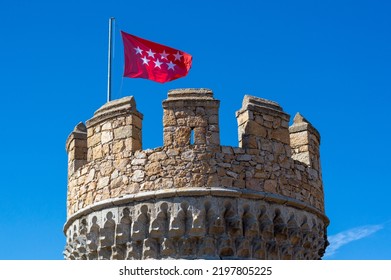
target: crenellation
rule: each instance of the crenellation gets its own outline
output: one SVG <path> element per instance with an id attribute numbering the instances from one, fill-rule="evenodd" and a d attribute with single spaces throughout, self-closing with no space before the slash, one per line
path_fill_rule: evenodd
<path id="1" fill-rule="evenodd" d="M 137 111 L 135 101 L 133 97 L 127 97 L 122 99 L 108 103 L 95 112 L 94 117 L 87 121 L 87 131 L 88 160 L 100 159 L 110 155 L 119 153 L 125 150 L 129 152 L 142 149 L 142 137 L 141 133 L 142 125 L 141 123 L 143 115 Z"/>
<path id="2" fill-rule="evenodd" d="M 64 228 L 68 238 L 65 256 L 69 259 L 118 259 L 213 258 L 253 259 L 261 258 L 274 259 L 317 259 L 321 257 L 327 244 L 325 231 L 329 221 L 324 214 L 323 188 L 319 158 L 319 134 L 308 121 L 297 115 L 293 125 L 288 128 L 289 117 L 276 102 L 245 95 L 241 109 L 236 114 L 238 122 L 239 147 L 221 146 L 219 133 L 218 100 L 214 99 L 212 90 L 203 89 L 181 89 L 169 91 L 167 99 L 163 103 L 163 124 L 164 146 L 153 149 L 142 150 L 142 114 L 137 111 L 134 97 L 127 97 L 108 103 L 97 110 L 86 126 L 79 124 L 68 138 L 66 146 L 69 160 L 67 215 L 68 221 Z"/>
<path id="3" fill-rule="evenodd" d="M 289 115 L 283 112 L 281 107 L 276 103 L 263 99 L 247 95 L 245 95 L 243 102 L 242 107 L 236 114 L 238 122 L 239 144 L 240 147 L 254 149 L 262 149 L 262 146 L 273 141 L 277 141 L 287 145 L 289 145 L 289 132 L 286 124 L 289 120 Z"/>
<path id="4" fill-rule="evenodd" d="M 320 135 L 318 131 L 303 117 L 298 112 L 294 119 L 293 125 L 289 128 L 291 145 L 292 149 L 292 158 L 301 162 L 311 167 L 319 172 L 320 170 L 320 155 L 319 151 L 320 141 Z"/>
<path id="5" fill-rule="evenodd" d="M 219 101 L 214 99 L 211 91 L 204 89 L 182 89 L 178 90 L 173 90 L 168 93 L 168 99 L 162 102 L 164 111 L 163 116 L 164 142 L 164 146 L 181 147 L 192 145 L 199 145 L 218 146 L 220 142 L 219 136 L 218 115 Z M 194 135 L 193 140 L 191 135 Z"/>
<path id="6" fill-rule="evenodd" d="M 87 130 L 84 124 L 80 122 L 79 124 L 75 126 L 74 130 L 72 132 L 68 137 L 66 141 L 66 150 L 68 154 L 68 177 L 72 174 L 85 164 L 87 161 Z"/>

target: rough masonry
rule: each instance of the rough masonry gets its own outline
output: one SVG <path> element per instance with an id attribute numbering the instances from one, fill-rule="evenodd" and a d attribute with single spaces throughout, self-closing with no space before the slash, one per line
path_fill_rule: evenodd
<path id="1" fill-rule="evenodd" d="M 221 146 L 219 134 L 219 100 L 214 99 L 212 91 L 207 89 L 180 89 L 170 91 L 167 99 L 163 103 L 163 124 L 164 146 L 153 149 L 142 150 L 142 114 L 138 111 L 133 97 L 127 97 L 110 102 L 101 107 L 86 124 L 79 123 L 67 139 L 68 166 L 67 220 L 64 227 L 67 243 L 64 253 L 65 259 L 321 259 L 327 245 L 326 229 L 329 222 L 324 210 L 324 197 L 319 156 L 320 134 L 300 113 L 295 116 L 293 125 L 289 127 L 289 117 L 276 102 L 246 95 L 241 108 L 237 112 L 239 147 Z"/>

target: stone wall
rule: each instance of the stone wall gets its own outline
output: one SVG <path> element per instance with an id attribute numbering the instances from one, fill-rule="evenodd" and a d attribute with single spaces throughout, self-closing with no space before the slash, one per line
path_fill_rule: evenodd
<path id="1" fill-rule="evenodd" d="M 130 155 L 126 152 L 117 154 L 119 157 L 114 159 L 96 160 L 80 168 L 69 179 L 68 212 L 69 216 L 94 203 L 128 194 L 136 194 L 141 192 L 194 187 L 208 188 L 217 187 L 240 189 L 246 189 L 281 195 L 302 201 L 321 211 L 324 210 L 323 194 L 322 185 L 317 171 L 285 156 L 285 151 L 278 142 L 274 145 L 265 146 L 263 150 L 235 148 L 222 146 L 219 151 L 211 151 L 204 147 L 170 148 L 163 147 L 152 150 L 136 151 Z"/>
<path id="2" fill-rule="evenodd" d="M 315 220 L 318 237 L 324 242 L 316 243 L 323 249 L 327 243 L 325 232 L 328 221 L 324 214 L 324 199 L 319 157 L 320 133 L 305 119 L 297 114 L 292 126 L 288 128 L 289 117 L 277 103 L 251 96 L 245 96 L 241 109 L 236 113 L 238 121 L 239 147 L 221 146 L 219 138 L 218 111 L 219 101 L 214 99 L 212 91 L 204 89 L 171 90 L 163 104 L 164 113 L 163 120 L 164 147 L 147 150 L 142 150 L 141 128 L 142 114 L 138 112 L 133 97 L 127 97 L 107 104 L 97 111 L 92 119 L 88 121 L 86 129 L 80 123 L 67 139 L 68 163 L 68 177 L 67 222 L 64 228 L 68 238 L 68 259 L 73 254 L 74 234 L 80 235 L 80 222 L 85 221 L 84 241 L 88 240 L 88 233 L 95 224 L 100 230 L 105 228 L 105 220 L 97 214 L 110 208 L 114 236 L 120 227 L 118 207 L 125 207 L 133 216 L 130 220 L 135 221 L 142 203 L 146 205 L 148 221 L 152 222 L 155 209 L 160 207 L 163 199 L 167 199 L 165 216 L 176 217 L 172 199 L 182 197 L 194 202 L 185 206 L 204 213 L 216 196 L 226 197 L 230 205 L 235 205 L 237 219 L 243 222 L 246 210 L 250 207 L 255 220 L 259 220 L 262 215 L 257 205 L 264 203 L 265 209 L 280 209 L 278 213 L 284 213 L 286 228 L 291 214 L 299 219 L 294 221 L 300 229 L 304 219 Z M 276 256 L 271 253 L 246 253 L 246 258 L 306 258 L 303 254 L 285 253 L 281 246 Z M 161 253 L 162 242 L 168 235 L 153 240 L 157 251 L 150 256 L 142 251 L 128 258 L 164 258 L 169 257 Z M 208 257 L 213 258 L 221 257 L 220 238 L 214 237 L 215 250 Z M 313 248 L 304 254 L 310 258 L 321 258 L 322 250 Z M 171 258 L 186 258 L 186 253 L 178 252 L 179 240 L 173 240 L 177 249 Z M 228 240 L 237 244 L 242 239 L 251 243 L 243 233 Z M 231 257 L 239 258 L 243 257 L 236 245 L 231 251 Z M 116 258 L 113 248 L 98 258 Z M 204 258 L 200 248 L 196 253 L 189 253 L 190 258 Z M 122 258 L 129 255 L 128 249 L 120 248 Z M 225 206 L 216 214 L 224 220 Z M 273 210 L 269 218 L 273 220 L 279 215 Z M 263 230 L 257 222 L 257 234 Z M 231 229 L 226 225 L 224 229 L 225 235 Z M 145 242 L 152 233 L 144 234 Z M 91 256 L 99 257 L 96 249 Z M 96 246 L 105 247 L 97 241 Z M 204 218 L 203 227 L 208 227 Z M 203 228 L 205 238 L 209 236 Z M 277 240 L 274 234 L 271 242 Z M 126 242 L 133 240 L 130 236 Z M 109 246 L 114 246 L 113 240 Z M 97 219 L 94 224 L 93 217 Z"/>

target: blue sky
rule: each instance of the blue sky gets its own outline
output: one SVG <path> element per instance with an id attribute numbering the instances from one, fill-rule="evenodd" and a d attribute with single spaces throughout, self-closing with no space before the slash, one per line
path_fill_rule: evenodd
<path id="1" fill-rule="evenodd" d="M 65 240 L 62 229 L 66 219 L 66 188 L 67 156 L 65 150 L 65 140 L 76 124 L 91 118 L 93 112 L 106 102 L 108 18 L 116 16 L 115 48 L 113 66 L 113 99 L 135 95 L 138 109 L 144 114 L 143 129 L 143 148 L 154 148 L 162 145 L 162 103 L 169 89 L 188 87 L 211 88 L 220 101 L 221 144 L 237 146 L 237 125 L 234 112 L 239 109 L 244 95 L 249 94 L 277 101 L 292 118 L 299 110 L 321 133 L 321 154 L 327 214 L 331 221 L 328 231 L 331 243 L 325 259 L 391 259 L 390 163 L 391 153 L 389 146 L 391 133 L 388 113 L 391 99 L 391 3 L 387 1 L 332 0 L 328 1 L 249 0 L 237 1 L 182 0 L 162 1 L 85 1 L 81 0 L 53 1 L 3 0 L 0 8 L 1 26 L 0 62 L 1 124 L 0 136 L 1 152 L 0 239 L 2 243 L 0 259 L 61 259 Z M 166 84 L 159 84 L 147 80 L 122 78 L 123 52 L 119 29 L 135 35 L 182 50 L 193 55 L 193 65 L 188 76 Z"/>

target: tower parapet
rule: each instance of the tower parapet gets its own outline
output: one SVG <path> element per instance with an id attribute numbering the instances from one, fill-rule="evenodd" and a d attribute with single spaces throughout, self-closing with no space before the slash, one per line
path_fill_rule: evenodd
<path id="1" fill-rule="evenodd" d="M 289 136 L 288 125 L 290 116 L 284 112 L 280 106 L 275 102 L 252 96 L 246 95 L 243 100 L 242 108 L 236 112 L 239 130 L 239 146 L 244 148 L 261 149 L 263 145 L 267 145 L 271 143 L 271 141 L 277 141 L 287 145 L 289 145 Z"/>
<path id="2" fill-rule="evenodd" d="M 168 97 L 163 103 L 164 146 L 153 149 L 142 150 L 141 131 L 142 114 L 137 111 L 133 97 L 127 97 L 108 103 L 101 107 L 87 123 L 87 127 L 81 124 L 71 134 L 67 141 L 69 164 L 67 219 L 64 229 L 67 239 L 67 246 L 64 254 L 67 259 L 222 259 L 320 259 L 327 245 L 326 229 L 328 220 L 324 213 L 323 185 L 321 180 L 318 150 L 312 147 L 320 141 L 306 120 L 296 119 L 292 127 L 288 128 L 289 117 L 277 103 L 256 97 L 245 96 L 242 107 L 237 113 L 239 138 L 239 147 L 220 146 L 218 115 L 219 101 L 213 98 L 213 92 L 206 89 L 181 89 L 168 92 Z M 308 152 L 308 160 L 302 154 Z"/>
<path id="3" fill-rule="evenodd" d="M 142 139 L 141 132 L 143 115 L 137 111 L 134 97 L 130 96 L 107 103 L 94 113 L 94 117 L 86 122 L 87 128 L 87 139 L 88 153 L 87 157 L 88 161 L 99 159 L 125 151 L 131 152 L 142 149 Z"/>
<path id="4" fill-rule="evenodd" d="M 218 147 L 220 143 L 218 117 L 219 101 L 213 98 L 213 94 L 211 90 L 205 89 L 179 89 L 169 91 L 167 99 L 163 103 L 163 108 L 164 146 L 169 147 L 181 147 L 191 145 L 205 145 Z"/>
<path id="5" fill-rule="evenodd" d="M 320 135 L 318 131 L 313 127 L 311 123 L 298 113 L 297 113 L 294 119 L 293 125 L 289 128 L 291 145 L 293 153 L 292 158 L 299 161 L 304 163 L 314 169 L 320 172 L 320 155 L 319 151 L 320 141 Z"/>

